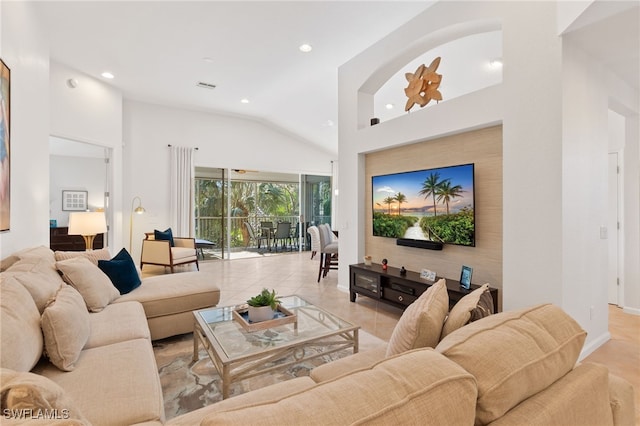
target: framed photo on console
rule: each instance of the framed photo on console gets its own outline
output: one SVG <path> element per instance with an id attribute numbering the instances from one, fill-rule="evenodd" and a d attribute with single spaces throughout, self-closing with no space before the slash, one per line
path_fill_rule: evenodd
<path id="1" fill-rule="evenodd" d="M 471 279 L 473 269 L 471 267 L 462 265 L 462 267 L 460 281 L 461 287 L 465 288 L 466 290 L 470 289 Z"/>

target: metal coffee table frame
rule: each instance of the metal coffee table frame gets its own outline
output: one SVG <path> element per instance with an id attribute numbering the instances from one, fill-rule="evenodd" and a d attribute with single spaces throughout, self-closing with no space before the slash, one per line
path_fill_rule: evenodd
<path id="1" fill-rule="evenodd" d="M 300 328 L 293 324 L 287 324 L 271 329 L 248 333 L 236 322 L 232 319 L 232 312 L 236 306 L 203 309 L 194 312 L 194 346 L 193 359 L 195 363 L 199 358 L 199 343 L 206 350 L 222 381 L 222 399 L 229 398 L 230 385 L 234 382 L 279 370 L 285 369 L 293 365 L 352 347 L 355 354 L 359 349 L 358 333 L 360 326 L 353 325 L 297 296 L 281 297 L 283 305 L 297 314 Z M 255 342 L 266 334 L 270 333 L 276 336 L 285 335 L 292 340 L 285 342 L 267 342 L 265 347 L 257 348 Z M 237 348 L 250 349 L 249 353 L 237 354 L 228 354 L 229 348 L 225 348 L 225 343 L 229 343 L 229 338 L 238 340 L 233 342 Z M 285 362 L 271 365 L 269 363 L 287 358 Z M 311 351 L 310 348 L 322 348 L 322 351 Z M 306 330 L 308 323 L 313 330 Z M 208 322 L 203 316 L 210 317 Z M 224 331 L 219 333 L 221 327 Z"/>

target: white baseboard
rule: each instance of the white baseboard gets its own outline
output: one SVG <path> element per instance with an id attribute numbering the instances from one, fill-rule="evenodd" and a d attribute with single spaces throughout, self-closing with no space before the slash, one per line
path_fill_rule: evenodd
<path id="1" fill-rule="evenodd" d="M 627 307 L 623 307 L 623 313 L 625 313 L 635 315 L 640 315 L 640 309 Z"/>
<path id="2" fill-rule="evenodd" d="M 611 339 L 611 335 L 608 331 L 597 338 L 589 343 L 589 344 L 584 346 L 581 352 L 578 360 L 580 361 L 592 353 L 601 346 Z"/>

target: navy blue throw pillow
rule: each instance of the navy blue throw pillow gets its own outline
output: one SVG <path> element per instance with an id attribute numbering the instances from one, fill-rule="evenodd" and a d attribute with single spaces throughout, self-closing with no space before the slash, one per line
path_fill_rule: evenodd
<path id="1" fill-rule="evenodd" d="M 110 260 L 99 260 L 98 263 L 99 268 L 109 277 L 113 284 L 119 291 L 121 295 L 127 294 L 142 284 L 133 260 L 127 250 L 123 248 L 115 257 Z"/>
<path id="2" fill-rule="evenodd" d="M 170 246 L 174 248 L 174 242 L 171 228 L 169 228 L 164 231 L 154 230 L 154 236 L 155 240 L 167 240 L 170 242 Z"/>

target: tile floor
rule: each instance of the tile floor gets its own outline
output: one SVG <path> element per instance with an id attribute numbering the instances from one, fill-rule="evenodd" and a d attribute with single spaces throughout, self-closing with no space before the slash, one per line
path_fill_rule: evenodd
<path id="1" fill-rule="evenodd" d="M 220 306 L 245 303 L 248 298 L 259 293 L 263 287 L 274 289 L 281 295 L 298 294 L 311 302 L 327 309 L 346 320 L 360 325 L 363 330 L 384 340 L 388 341 L 402 311 L 365 297 L 358 297 L 356 303 L 350 303 L 348 293 L 337 289 L 337 271 L 330 271 L 327 277 L 317 283 L 319 260 L 317 256 L 311 261 L 309 251 L 275 256 L 225 261 L 214 260 L 200 263 L 200 271 L 207 274 L 221 287 Z M 620 308 L 609 306 L 611 339 L 582 361 L 603 363 L 615 374 L 626 379 L 633 384 L 636 391 L 636 424 L 640 425 L 640 316 L 623 313 Z M 165 273 L 162 267 L 144 266 L 144 276 Z"/>

